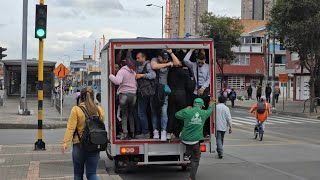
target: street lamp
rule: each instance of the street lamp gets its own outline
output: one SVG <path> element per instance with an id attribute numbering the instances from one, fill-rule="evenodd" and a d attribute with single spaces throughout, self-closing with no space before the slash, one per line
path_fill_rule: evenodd
<path id="1" fill-rule="evenodd" d="M 163 6 L 160 6 L 152 4 L 148 4 L 145 6 L 151 7 L 152 6 L 156 7 L 161 8 L 162 12 L 162 26 L 161 30 L 162 28 L 161 32 L 162 30 L 161 36 L 163 39 L 163 31 L 164 33 L 163 27 L 164 29 L 163 22 Z"/>

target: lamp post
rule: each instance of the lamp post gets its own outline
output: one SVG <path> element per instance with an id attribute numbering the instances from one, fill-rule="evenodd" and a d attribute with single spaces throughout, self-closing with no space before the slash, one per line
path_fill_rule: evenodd
<path id="1" fill-rule="evenodd" d="M 84 73 L 82 70 L 81 75 L 81 84 L 83 87 L 84 83 Z M 83 50 L 78 50 L 76 51 L 81 51 L 83 54 L 82 58 L 84 62 L 85 50 L 85 45 Z"/>
<path id="2" fill-rule="evenodd" d="M 161 31 L 162 31 L 161 36 L 163 39 L 163 34 L 164 30 L 163 27 L 164 29 L 163 22 L 163 6 L 153 5 L 155 4 L 147 4 L 146 6 L 152 7 L 150 6 L 152 6 L 156 7 L 161 8 L 162 12 L 162 24 L 161 22 L 162 26 Z"/>

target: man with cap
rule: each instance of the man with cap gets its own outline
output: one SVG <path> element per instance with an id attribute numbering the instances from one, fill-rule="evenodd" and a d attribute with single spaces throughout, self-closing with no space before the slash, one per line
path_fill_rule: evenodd
<path id="1" fill-rule="evenodd" d="M 187 161 L 191 160 L 191 164 L 190 179 L 194 180 L 196 175 L 200 160 L 201 155 L 200 146 L 200 142 L 203 141 L 203 127 L 207 118 L 209 118 L 213 110 L 214 100 L 212 97 L 210 100 L 208 109 L 206 110 L 203 109 L 204 105 L 204 101 L 200 98 L 196 98 L 193 103 L 193 107 L 188 107 L 179 111 L 175 114 L 176 118 L 184 121 L 184 126 L 181 133 L 181 138 L 182 142 L 186 145 L 186 150 L 184 160 Z"/>
<path id="2" fill-rule="evenodd" d="M 227 129 L 229 126 L 229 131 L 230 135 L 232 132 L 232 121 L 231 117 L 230 110 L 225 104 L 225 100 L 227 99 L 222 96 L 221 95 L 218 99 L 219 103 L 216 107 L 216 141 L 218 157 L 220 159 L 224 158 L 223 157 L 223 152 L 224 136 Z"/>
<path id="3" fill-rule="evenodd" d="M 270 113 L 271 109 L 270 110 L 270 105 L 267 103 L 266 98 L 265 96 L 262 96 L 260 100 L 261 101 L 257 103 L 250 109 L 249 113 L 255 113 L 256 119 L 256 125 L 260 124 L 259 123 L 259 121 L 262 125 L 263 132 L 265 129 L 265 123 L 264 123 L 267 119 Z M 262 109 L 262 111 L 259 110 Z"/>
<path id="4" fill-rule="evenodd" d="M 166 141 L 167 139 L 167 129 L 168 117 L 167 113 L 168 105 L 168 95 L 171 91 L 168 85 L 167 79 L 168 77 L 169 68 L 180 63 L 176 56 L 173 53 L 171 49 L 167 49 L 169 50 L 162 50 L 158 55 L 158 57 L 153 58 L 151 61 L 151 66 L 154 71 L 156 71 L 159 82 L 161 84 L 166 88 L 164 88 L 165 92 L 165 97 L 164 102 L 161 108 L 160 125 L 161 123 L 161 141 Z M 154 130 L 153 134 L 153 138 L 155 139 L 159 139 L 159 128 L 158 128 Z M 174 62 L 169 62 L 169 57 L 170 55 L 173 61 Z"/>

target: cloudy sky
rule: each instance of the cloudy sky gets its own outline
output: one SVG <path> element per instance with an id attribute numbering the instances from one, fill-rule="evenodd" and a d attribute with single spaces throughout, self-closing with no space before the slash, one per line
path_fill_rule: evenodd
<path id="1" fill-rule="evenodd" d="M 47 37 L 45 40 L 45 60 L 61 62 L 62 59 L 68 60 L 68 57 L 63 55 L 69 55 L 72 60 L 77 60 L 82 58 L 82 52 L 77 50 L 83 49 L 84 44 L 86 48 L 86 54 L 93 54 L 94 41 L 99 41 L 103 34 L 108 38 L 127 38 L 140 36 L 147 37 L 161 37 L 161 28 L 161 10 L 155 7 L 146 7 L 145 5 L 151 3 L 165 6 L 165 0 L 44 0 L 48 7 L 48 14 Z M 9 0 L 1 2 L 0 21 L 0 46 L 9 48 L 6 52 L 7 56 L 6 59 L 21 59 L 22 25 L 22 12 L 23 0 Z M 209 0 L 209 11 L 219 15 L 240 17 L 240 6 L 241 0 Z M 28 58 L 37 58 L 38 40 L 34 38 L 35 4 L 39 3 L 39 0 L 29 0 L 28 35 Z"/>

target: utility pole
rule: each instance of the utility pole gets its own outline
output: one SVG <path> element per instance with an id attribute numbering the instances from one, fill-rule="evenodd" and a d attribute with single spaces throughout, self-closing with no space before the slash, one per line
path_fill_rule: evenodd
<path id="1" fill-rule="evenodd" d="M 185 16 L 184 14 L 185 0 L 179 0 L 180 4 L 179 2 L 179 38 L 184 38 L 185 34 L 184 29 L 184 20 Z"/>
<path id="2" fill-rule="evenodd" d="M 275 90 L 274 92 L 275 88 L 275 34 L 273 34 L 273 55 L 272 70 L 272 90 L 273 88 L 272 93 L 272 108 L 275 108 L 275 92 L 274 94 Z"/>
<path id="3" fill-rule="evenodd" d="M 21 80 L 20 99 L 20 109 L 19 113 L 25 115 L 29 114 L 27 108 L 27 103 L 26 99 L 27 93 L 26 95 L 27 79 L 27 32 L 28 8 L 28 0 L 23 0 L 23 17 L 22 36 L 22 51 L 21 70 Z"/>
<path id="4" fill-rule="evenodd" d="M 185 22 L 184 33 L 184 37 L 186 33 L 187 33 L 191 34 L 190 29 L 191 29 L 190 26 L 190 13 L 191 15 L 190 8 L 190 0 L 184 0 L 185 2 Z"/>

